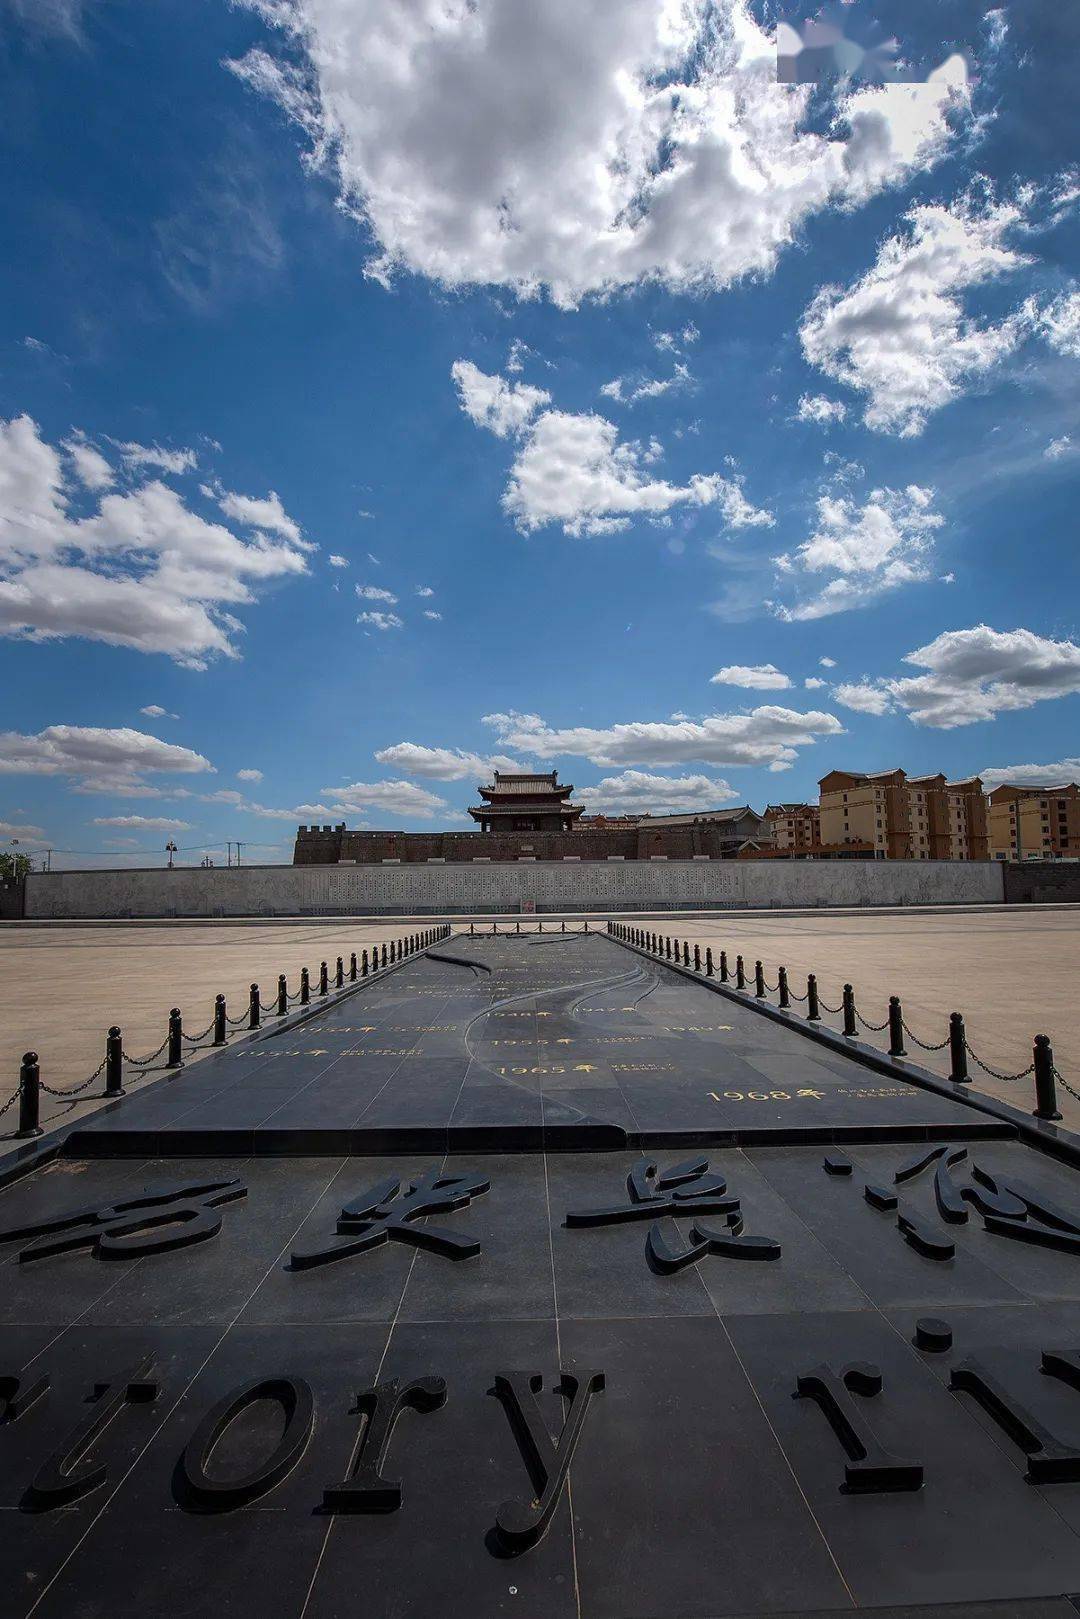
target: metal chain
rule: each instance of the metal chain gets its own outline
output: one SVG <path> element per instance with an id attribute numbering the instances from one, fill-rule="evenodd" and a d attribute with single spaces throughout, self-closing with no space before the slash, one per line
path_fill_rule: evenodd
<path id="1" fill-rule="evenodd" d="M 798 1002 L 804 1003 L 808 1001 L 808 994 L 800 994 L 789 986 L 789 996 L 794 1000 Z"/>
<path id="2" fill-rule="evenodd" d="M 1010 1083 L 1016 1082 L 1030 1076 L 1034 1071 L 1034 1061 L 1022 1071 L 1011 1075 L 994 1070 L 980 1059 L 965 1038 L 965 1047 L 968 1054 L 979 1069 L 999 1082 Z"/>
<path id="3" fill-rule="evenodd" d="M 249 1010 L 245 1010 L 240 1016 L 234 1019 L 226 1016 L 226 1023 L 231 1027 L 236 1028 L 249 1020 Z"/>
<path id="4" fill-rule="evenodd" d="M 0 1105 L 0 1118 L 11 1108 L 21 1095 L 21 1084 L 12 1094 L 7 1101 Z"/>
<path id="5" fill-rule="evenodd" d="M 819 995 L 818 1000 L 819 1008 L 830 1015 L 840 1015 L 843 1010 L 842 1005 L 837 1007 L 830 1007 Z"/>
<path id="6" fill-rule="evenodd" d="M 855 1016 L 864 1029 L 873 1032 L 878 1033 L 886 1031 L 889 1027 L 888 1020 L 881 1024 L 875 1024 L 866 1020 L 859 1011 L 856 1005 L 855 1010 Z"/>
<path id="7" fill-rule="evenodd" d="M 1055 1065 L 1053 1071 L 1055 1080 L 1060 1083 L 1067 1093 L 1076 1100 L 1080 1101 L 1080 1093 L 1068 1082 Z M 0 1108 L 0 1112 L 4 1111 Z"/>
<path id="8" fill-rule="evenodd" d="M 168 1035 L 155 1052 L 144 1058 L 133 1058 L 126 1051 L 122 1052 L 123 1060 L 134 1067 L 148 1067 L 165 1049 L 168 1044 Z"/>
<path id="9" fill-rule="evenodd" d="M 921 1040 L 909 1027 L 905 1021 L 901 1018 L 901 1026 L 904 1032 L 913 1043 L 921 1049 L 928 1052 L 935 1052 L 943 1050 L 951 1042 L 948 1034 L 945 1039 L 935 1044 L 929 1044 Z"/>
<path id="10" fill-rule="evenodd" d="M 185 1032 L 181 1033 L 184 1041 L 191 1045 L 196 1045 L 205 1039 L 208 1034 L 212 1033 L 214 1026 L 213 1020 L 208 1027 L 197 1036 L 190 1036 Z"/>
<path id="11" fill-rule="evenodd" d="M 100 1076 L 106 1065 L 106 1059 L 103 1059 L 97 1070 L 81 1083 L 68 1089 L 53 1088 L 39 1078 L 40 1089 L 50 1095 L 60 1098 L 74 1096 L 89 1088 Z"/>

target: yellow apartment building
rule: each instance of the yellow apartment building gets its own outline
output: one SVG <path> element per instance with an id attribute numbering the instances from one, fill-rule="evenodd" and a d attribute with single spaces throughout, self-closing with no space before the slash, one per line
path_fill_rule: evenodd
<path id="1" fill-rule="evenodd" d="M 1080 786 L 1071 784 L 1037 787 L 1002 784 L 989 794 L 989 833 L 992 858 L 1003 860 L 1080 858 Z"/>

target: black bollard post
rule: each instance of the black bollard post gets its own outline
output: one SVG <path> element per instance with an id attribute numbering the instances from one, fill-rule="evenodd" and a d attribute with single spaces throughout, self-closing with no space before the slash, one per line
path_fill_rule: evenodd
<path id="1" fill-rule="evenodd" d="M 790 994 L 786 967 L 781 966 L 778 971 L 779 1005 L 781 1009 L 788 1009 L 790 1005 Z"/>
<path id="2" fill-rule="evenodd" d="M 327 961 L 323 960 L 320 965 L 319 986 L 319 994 L 324 997 L 327 994 L 329 985 Z"/>
<path id="3" fill-rule="evenodd" d="M 1033 1056 L 1036 1099 L 1035 1117 L 1048 1121 L 1060 1120 L 1062 1116 L 1057 1106 L 1054 1057 L 1048 1035 L 1040 1034 L 1035 1037 L 1033 1045 Z"/>
<path id="4" fill-rule="evenodd" d="M 249 988 L 249 1020 L 248 1024 L 249 1030 L 257 1029 L 260 1025 L 260 992 L 258 983 L 252 983 Z"/>
<path id="5" fill-rule="evenodd" d="M 960 1083 L 969 1082 L 966 1035 L 963 1017 L 959 1012 L 952 1012 L 949 1022 L 950 1075 L 951 1081 Z"/>
<path id="6" fill-rule="evenodd" d="M 820 1021 L 820 1014 L 818 1000 L 817 980 L 815 974 L 809 974 L 807 978 L 807 1012 L 806 1016 L 808 1021 Z"/>
<path id="7" fill-rule="evenodd" d="M 470 936 L 473 936 L 475 932 L 475 926 L 473 922 L 470 922 L 470 926 L 469 930 L 470 932 Z"/>
<path id="8" fill-rule="evenodd" d="M 369 971 L 368 953 L 366 948 L 362 950 L 361 959 L 361 976 L 367 976 Z"/>
<path id="9" fill-rule="evenodd" d="M 684 967 L 689 967 L 690 963 L 689 945 L 688 941 L 683 941 L 683 954 L 682 959 Z"/>
<path id="10" fill-rule="evenodd" d="M 847 1037 L 854 1037 L 857 1031 L 856 1024 L 854 992 L 851 983 L 844 983 L 842 997 L 843 1021 L 843 1034 Z"/>
<path id="11" fill-rule="evenodd" d="M 170 1068 L 178 1068 L 182 1066 L 182 1015 L 180 1009 L 172 1008 L 169 1015 L 167 1050 L 167 1061 L 166 1066 Z"/>
<path id="12" fill-rule="evenodd" d="M 37 1052 L 30 1051 L 24 1054 L 20 1070 L 19 1089 L 19 1125 L 15 1139 L 37 1138 L 43 1134 L 39 1121 L 40 1107 L 40 1072 Z"/>
<path id="13" fill-rule="evenodd" d="M 384 942 L 381 946 L 381 967 L 385 969 L 388 964 L 387 946 Z"/>
<path id="14" fill-rule="evenodd" d="M 670 960 L 672 952 L 671 949 L 671 940 L 669 936 L 665 936 L 664 943 L 664 949 L 665 959 Z"/>
<path id="15" fill-rule="evenodd" d="M 111 1026 L 108 1031 L 106 1045 L 105 1094 L 109 1097 L 118 1097 L 124 1095 L 123 1075 L 122 1033 L 118 1026 Z"/>
<path id="16" fill-rule="evenodd" d="M 340 990 L 344 985 L 344 966 L 343 959 L 340 955 L 336 958 L 335 987 Z"/>
<path id="17" fill-rule="evenodd" d="M 280 974 L 278 978 L 277 1015 L 282 1017 L 288 1014 L 288 991 L 286 975 Z"/>
<path id="18" fill-rule="evenodd" d="M 714 967 L 711 947 L 706 947 L 705 970 L 706 976 L 714 976 Z"/>
<path id="19" fill-rule="evenodd" d="M 354 950 L 350 955 L 350 963 L 349 976 L 350 982 L 356 982 L 358 974 L 357 956 Z"/>
<path id="20" fill-rule="evenodd" d="M 309 969 L 305 966 L 301 971 L 300 1005 L 305 1006 L 310 1003 L 310 980 Z"/>
<path id="21" fill-rule="evenodd" d="M 729 970 L 726 950 L 721 950 L 720 955 L 720 982 L 726 982 L 729 980 Z"/>
<path id="22" fill-rule="evenodd" d="M 890 1041 L 889 1052 L 890 1057 L 902 1057 L 907 1054 L 903 1042 L 903 1026 L 902 1007 L 899 998 L 892 995 L 889 999 L 888 1016 L 888 1029 Z"/>
<path id="23" fill-rule="evenodd" d="M 389 963 L 394 964 L 397 959 L 396 941 L 391 939 L 389 947 Z"/>
<path id="24" fill-rule="evenodd" d="M 214 1046 L 220 1046 L 225 1044 L 227 1040 L 227 1027 L 226 1023 L 227 1013 L 226 998 L 223 994 L 219 994 L 215 997 L 214 1014 L 214 1035 L 213 1042 Z"/>
<path id="25" fill-rule="evenodd" d="M 694 958 L 693 963 L 695 973 L 701 973 L 701 954 L 699 944 L 695 943 L 694 950 Z"/>
<path id="26" fill-rule="evenodd" d="M 740 990 L 744 990 L 746 986 L 744 960 L 742 954 L 737 954 L 736 959 L 736 988 Z"/>
<path id="27" fill-rule="evenodd" d="M 561 932 L 564 933 L 566 932 L 566 925 L 564 919 L 561 924 Z"/>
<path id="28" fill-rule="evenodd" d="M 763 965 L 762 960 L 756 960 L 755 965 L 755 994 L 756 998 L 764 998 L 766 993 L 765 989 Z"/>

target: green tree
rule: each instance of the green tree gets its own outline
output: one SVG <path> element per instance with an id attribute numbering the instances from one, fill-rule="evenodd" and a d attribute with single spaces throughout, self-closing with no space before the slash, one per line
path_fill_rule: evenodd
<path id="1" fill-rule="evenodd" d="M 28 855 L 11 851 L 1 851 L 0 856 L 0 880 L 7 882 L 19 882 L 34 869 L 33 859 Z"/>

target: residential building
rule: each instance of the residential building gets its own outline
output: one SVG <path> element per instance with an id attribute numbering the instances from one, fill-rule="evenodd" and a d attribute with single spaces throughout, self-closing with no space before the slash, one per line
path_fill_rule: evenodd
<path id="1" fill-rule="evenodd" d="M 992 858 L 999 860 L 1018 860 L 1080 858 L 1080 785 L 1071 783 L 1041 787 L 1003 784 L 992 790 L 989 796 L 989 839 Z"/>
<path id="2" fill-rule="evenodd" d="M 766 806 L 761 834 L 779 852 L 800 852 L 819 847 L 822 842 L 819 805 L 806 803 L 780 803 Z"/>
<path id="3" fill-rule="evenodd" d="M 870 843 L 877 858 L 924 860 L 946 859 L 983 860 L 989 858 L 988 818 L 981 780 L 977 777 L 951 782 L 941 773 L 909 778 L 901 768 L 879 773 L 832 772 L 820 781 L 821 843 L 827 847 Z"/>

